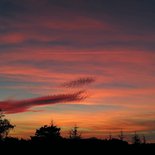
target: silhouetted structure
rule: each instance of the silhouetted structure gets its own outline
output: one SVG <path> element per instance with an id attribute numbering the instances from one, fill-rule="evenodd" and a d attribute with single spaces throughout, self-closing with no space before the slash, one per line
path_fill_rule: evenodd
<path id="1" fill-rule="evenodd" d="M 142 138 L 142 143 L 145 144 L 146 144 L 146 138 L 144 134 Z"/>
<path id="2" fill-rule="evenodd" d="M 112 140 L 112 135 L 110 131 L 109 134 L 109 140 Z"/>
<path id="3" fill-rule="evenodd" d="M 122 130 L 121 131 L 119 136 L 118 134 L 119 139 L 123 141 L 125 137 L 124 138 L 124 134 Z"/>

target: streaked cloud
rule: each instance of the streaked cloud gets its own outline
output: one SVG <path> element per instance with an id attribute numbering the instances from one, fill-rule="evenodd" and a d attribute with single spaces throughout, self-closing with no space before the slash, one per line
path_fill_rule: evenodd
<path id="1" fill-rule="evenodd" d="M 91 84 L 91 83 L 95 82 L 95 78 L 91 77 L 83 77 L 85 78 L 80 78 L 75 80 L 63 83 L 61 86 L 68 88 L 75 88 L 80 87 Z"/>
<path id="2" fill-rule="evenodd" d="M 61 94 L 49 96 L 45 96 L 37 98 L 21 100 L 12 100 L 4 101 L 0 101 L 0 107 L 4 112 L 9 113 L 15 113 L 24 112 L 28 110 L 32 107 L 36 106 L 40 106 L 53 104 L 60 103 L 68 102 L 72 102 L 76 101 L 76 102 L 84 100 L 87 97 L 84 95 L 84 91 L 80 91 L 75 93 L 69 94 Z"/>
<path id="3" fill-rule="evenodd" d="M 0 0 L 0 101 L 0 105 L 6 112 L 11 114 L 12 121 L 16 120 L 17 128 L 17 135 L 23 136 L 33 131 L 26 131 L 27 124 L 31 126 L 35 129 L 44 122 L 48 123 L 52 117 L 62 125 L 68 127 L 73 126 L 76 122 L 85 129 L 91 130 L 91 133 L 102 137 L 104 127 L 116 129 L 118 126 L 127 130 L 127 126 L 138 131 L 148 131 L 151 136 L 151 130 L 154 130 L 154 116 L 149 115 L 155 108 L 154 104 L 155 100 L 155 33 L 154 29 L 155 25 L 154 19 L 155 15 L 154 7 L 155 5 L 155 0 L 145 1 L 136 0 L 132 1 L 116 0 L 50 0 Z M 84 89 L 90 86 L 89 94 L 92 96 L 83 102 L 79 102 L 81 96 L 88 97 L 85 93 L 76 92 L 77 89 Z M 79 99 L 74 108 L 70 105 L 61 108 L 57 108 L 57 103 L 70 102 L 72 103 L 71 98 L 75 100 Z M 40 107 L 39 112 L 35 109 L 39 106 L 48 106 L 53 107 L 53 111 L 48 112 L 47 108 Z M 18 131 L 18 126 L 27 119 L 26 124 L 21 125 L 22 131 Z M 34 120 L 39 120 L 38 126 L 33 126 Z M 48 94 L 59 94 L 55 96 L 45 96 Z M 107 113 L 106 109 L 105 105 L 110 106 Z M 64 87 L 57 87 L 62 83 Z M 132 119 L 127 120 L 124 118 L 130 118 L 132 115 Z M 57 110 L 54 109 L 53 104 L 55 104 Z M 16 101 L 11 99 L 16 97 Z M 149 127 L 143 127 L 144 124 Z M 10 101 L 5 99 L 11 98 Z M 148 114 L 145 115 L 146 110 Z M 82 106 L 77 105 L 82 104 Z"/>

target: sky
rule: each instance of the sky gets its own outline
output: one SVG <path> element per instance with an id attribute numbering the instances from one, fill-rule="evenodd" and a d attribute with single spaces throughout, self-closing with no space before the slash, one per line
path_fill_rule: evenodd
<path id="1" fill-rule="evenodd" d="M 83 137 L 96 137 L 103 138 L 107 137 L 110 131 L 115 137 L 122 130 L 129 135 L 136 131 L 141 135 L 145 134 L 147 141 L 155 141 L 155 29 L 155 0 L 64 0 L 0 0 L 0 108 L 5 111 L 7 118 L 17 127 L 11 132 L 11 136 L 28 138 L 34 134 L 36 129 L 53 121 L 62 128 L 62 134 L 68 137 L 69 130 L 76 125 L 79 126 Z"/>

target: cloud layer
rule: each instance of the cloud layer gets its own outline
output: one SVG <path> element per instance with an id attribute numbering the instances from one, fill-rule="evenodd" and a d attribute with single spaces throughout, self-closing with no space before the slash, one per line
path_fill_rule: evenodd
<path id="1" fill-rule="evenodd" d="M 155 25 L 155 13 L 154 8 L 155 4 L 155 0 L 125 0 L 64 0 L 0 0 L 0 101 L 0 108 L 4 108 L 8 113 L 14 113 L 13 120 L 17 120 L 17 126 L 24 121 L 30 122 L 33 127 L 34 120 L 38 120 L 43 123 L 52 117 L 60 122 L 65 126 L 68 122 L 73 125 L 77 122 L 82 123 L 78 125 L 95 132 L 94 134 L 102 136 L 101 129 L 105 126 L 115 128 L 118 126 L 125 128 L 129 125 L 137 130 L 148 130 L 150 135 L 155 126 L 151 121 L 155 119 L 155 115 L 149 116 L 155 108 L 155 47 L 155 33 L 154 29 Z M 44 118 L 41 114 L 42 106 L 39 113 L 30 112 L 40 105 L 48 105 L 50 109 L 57 103 L 70 102 L 71 98 L 75 100 L 82 96 L 83 93 L 77 94 L 68 92 L 85 87 L 92 83 L 89 93 L 93 96 L 81 103 L 85 105 L 89 105 L 87 108 L 88 113 L 76 103 L 75 108 L 77 112 L 70 106 L 66 107 L 68 111 L 66 115 L 64 108 L 50 112 L 45 107 Z M 103 105 L 99 108 L 103 110 L 101 114 L 94 109 L 93 116 L 90 106 L 94 106 Z M 22 130 L 18 135 L 25 135 L 26 130 L 23 125 Z M 112 107 L 105 112 L 104 104 Z M 143 121 L 148 127 L 150 122 L 150 128 L 146 128 L 142 127 Z M 48 94 L 59 94 L 55 96 L 45 96 Z M 17 100 L 6 100 L 9 98 L 17 98 Z M 125 118 L 131 118 L 132 115 L 133 119 L 125 120 Z M 14 114 L 23 111 L 26 113 Z M 114 124 L 118 121 L 127 126 L 118 123 Z M 94 77 L 97 79 L 94 83 L 95 79 L 88 77 Z M 63 87 L 57 87 L 62 83 Z M 36 98 L 36 96 L 44 96 L 40 98 Z M 26 98 L 30 98 L 30 100 L 23 100 Z"/>
<path id="2" fill-rule="evenodd" d="M 154 28 L 155 24 L 153 19 L 154 15 L 154 9 L 153 7 L 155 2 L 152 0 L 148 2 L 143 0 L 139 6 L 139 0 L 137 0 L 130 2 L 119 0 L 119 3 L 114 0 L 109 1 L 111 2 L 98 0 L 94 1 L 83 0 L 77 1 L 68 0 L 64 2 L 59 0 L 59 2 L 46 0 L 43 3 L 41 0 L 35 1 L 36 0 L 30 1 L 31 0 L 21 2 L 18 0 L 10 1 L 12 0 L 2 0 L 0 3 L 0 21 L 1 25 L 0 29 L 2 33 L 0 33 L 0 48 L 8 52 L 10 51 L 9 48 L 16 50 L 19 48 L 24 48 L 29 46 L 31 48 L 37 47 L 41 48 L 46 47 L 51 48 L 58 47 L 70 49 L 98 49 L 102 50 L 117 49 L 115 50 L 122 49 L 147 50 L 154 51 L 155 48 L 154 43 L 155 38 L 154 32 Z"/>

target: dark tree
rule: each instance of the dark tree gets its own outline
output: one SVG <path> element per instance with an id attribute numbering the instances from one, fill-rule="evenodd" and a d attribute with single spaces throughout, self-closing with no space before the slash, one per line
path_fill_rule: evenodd
<path id="1" fill-rule="evenodd" d="M 0 139 L 2 139 L 6 137 L 8 136 L 6 135 L 8 135 L 10 130 L 14 128 L 15 126 L 11 124 L 9 120 L 5 118 L 5 116 L 3 112 L 2 111 L 1 109 L 0 112 Z"/>
<path id="2" fill-rule="evenodd" d="M 133 144 L 141 144 L 141 140 L 138 134 L 135 132 L 134 137 L 133 135 L 132 140 Z"/>
<path id="3" fill-rule="evenodd" d="M 48 126 L 49 125 L 44 125 L 44 126 L 36 130 L 35 134 L 36 135 L 30 138 L 32 139 L 37 139 L 35 138 L 44 139 L 53 140 L 57 140 L 61 139 L 61 135 L 60 132 L 61 128 L 59 128 L 52 123 L 52 124 Z"/>
<path id="4" fill-rule="evenodd" d="M 80 128 L 76 126 L 72 129 L 71 130 L 69 133 L 69 138 L 72 139 L 81 139 L 81 133 L 78 132 L 78 128 Z"/>

